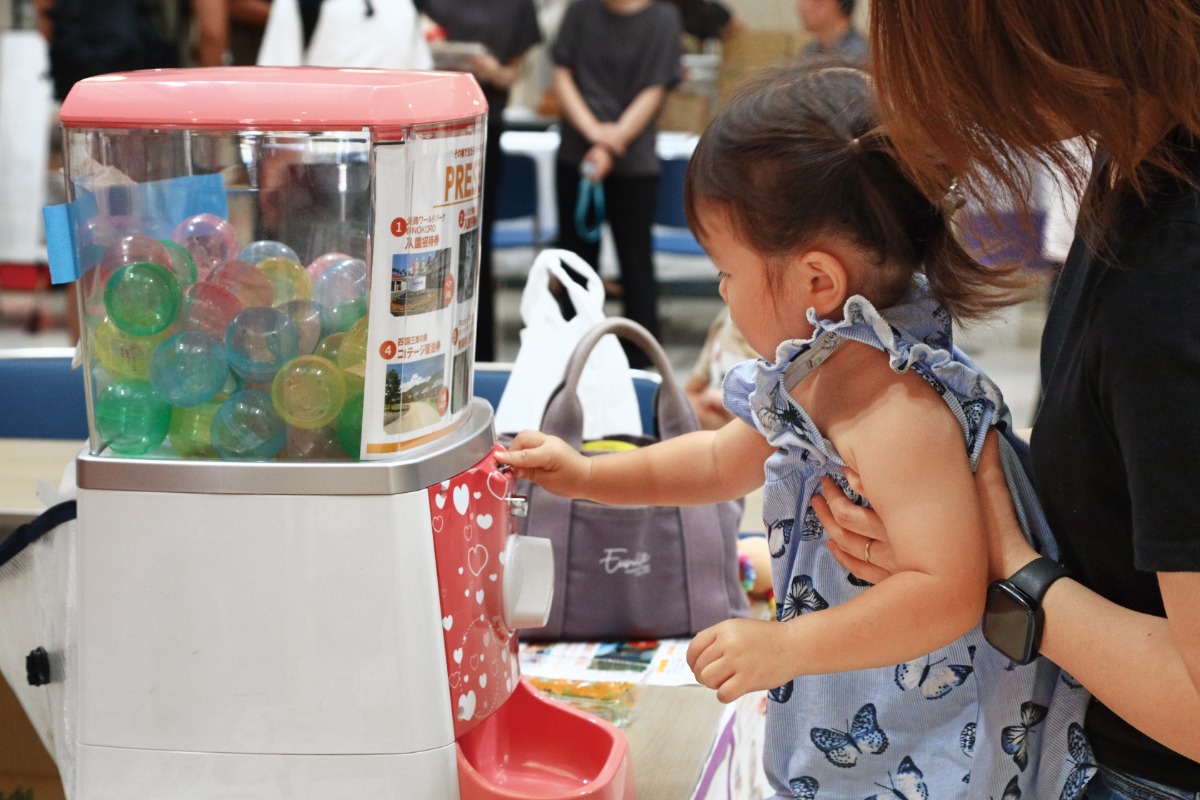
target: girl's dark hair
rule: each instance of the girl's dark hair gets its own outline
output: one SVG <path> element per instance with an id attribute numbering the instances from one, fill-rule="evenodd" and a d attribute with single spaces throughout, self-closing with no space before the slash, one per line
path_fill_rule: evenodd
<path id="1" fill-rule="evenodd" d="M 1013 268 L 986 268 L 970 257 L 954 236 L 945 204 L 930 202 L 895 161 L 889 139 L 878 126 L 871 78 L 860 69 L 823 62 L 801 63 L 763 73 L 746 85 L 717 115 L 696 145 L 685 184 L 685 208 L 689 223 L 702 239 L 706 234 L 698 207 L 716 207 L 726 213 L 739 237 L 771 263 L 830 238 L 840 238 L 870 256 L 872 262 L 861 284 L 853 287 L 881 308 L 895 303 L 908 291 L 914 271 L 924 271 L 940 304 L 957 320 L 977 319 L 1015 300 L 1012 290 L 1026 283 Z M 767 275 L 772 287 L 786 278 L 774 269 Z"/>
<path id="2" fill-rule="evenodd" d="M 1030 159 L 1061 172 L 1078 193 L 1088 180 L 1087 166 L 1060 140 L 1082 135 L 1109 154 L 1108 180 L 1094 181 L 1083 196 L 1078 230 L 1093 247 L 1108 246 L 1107 236 L 1122 196 L 1149 197 L 1162 177 L 1183 175 L 1171 142 L 1160 139 L 1169 127 L 1180 126 L 1194 139 L 1200 130 L 1200 4 L 1195 0 L 1116 0 L 1004 2 L 989 0 L 871 0 L 871 50 L 883 117 L 903 163 L 926 193 L 934 197 L 945 169 L 962 177 L 965 189 L 987 209 L 998 195 L 1027 205 L 1031 186 Z M 1157 101 L 1163 118 L 1147 128 L 1142 110 L 1148 100 Z"/>

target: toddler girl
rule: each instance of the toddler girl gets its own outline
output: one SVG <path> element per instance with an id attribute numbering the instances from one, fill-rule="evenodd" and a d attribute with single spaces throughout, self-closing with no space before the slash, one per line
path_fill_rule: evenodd
<path id="1" fill-rule="evenodd" d="M 762 78 L 726 106 L 702 137 L 691 162 L 685 194 L 690 223 L 720 272 L 720 292 L 737 327 L 761 358 L 735 366 L 724 382 L 725 405 L 738 418 L 721 428 L 672 439 L 637 451 L 586 458 L 551 436 L 523 431 L 502 460 L 554 493 L 608 503 L 679 505 L 735 498 L 765 483 L 764 518 L 771 550 L 777 621 L 736 618 L 698 633 L 688 652 L 697 679 L 726 703 L 751 690 L 769 690 L 765 768 L 778 796 L 800 798 L 1074 798 L 1091 765 L 1078 727 L 1087 693 L 1045 660 L 1017 667 L 985 643 L 979 628 L 986 577 L 987 547 L 972 476 L 987 434 L 1004 410 L 997 387 L 951 347 L 951 320 L 976 318 L 1004 303 L 1018 280 L 1009 273 L 981 268 L 956 244 L 945 211 L 930 203 L 900 171 L 875 120 L 869 77 L 853 68 L 795 66 Z M 875 586 L 846 571 L 832 556 L 811 502 L 826 476 L 855 502 L 870 504 L 886 525 L 896 570 Z"/>

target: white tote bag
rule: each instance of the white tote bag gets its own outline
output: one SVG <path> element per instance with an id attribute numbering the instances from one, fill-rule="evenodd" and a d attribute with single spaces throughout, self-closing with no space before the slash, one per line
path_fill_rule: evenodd
<path id="1" fill-rule="evenodd" d="M 424 38 L 418 14 L 411 0 L 374 0 L 370 4 L 359 0 L 322 0 L 316 28 L 307 49 L 304 48 L 298 0 L 273 0 L 257 61 L 260 66 L 313 66 L 406 69 L 431 69 L 433 65 L 430 49 Z"/>
<path id="2" fill-rule="evenodd" d="M 509 379 L 496 411 L 495 426 L 500 434 L 540 428 L 549 397 L 562 381 L 569 358 L 586 331 L 604 319 L 604 289 L 601 277 L 584 261 L 571 251 L 548 249 L 538 255 L 530 271 L 522 296 L 520 310 L 524 326 L 520 333 L 520 347 Z M 601 340 L 591 354 L 579 381 L 578 394 L 584 413 L 583 439 L 588 440 L 619 434 L 643 434 L 638 404 L 627 359 L 616 337 L 609 334 Z M 549 290 L 552 275 L 563 286 L 576 314 L 569 320 L 564 319 L 557 301 Z M 582 285 L 568 275 L 563 267 L 564 263 L 586 280 Z"/>

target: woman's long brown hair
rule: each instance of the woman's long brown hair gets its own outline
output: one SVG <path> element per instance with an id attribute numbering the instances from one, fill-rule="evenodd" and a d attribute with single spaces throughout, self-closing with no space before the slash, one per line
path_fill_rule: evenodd
<path id="1" fill-rule="evenodd" d="M 1164 133 L 1177 126 L 1193 137 L 1200 132 L 1200 9 L 1196 0 L 871 0 L 871 50 L 883 121 L 906 168 L 929 197 L 942 197 L 950 176 L 986 207 L 994 207 L 997 191 L 1025 208 L 1031 189 L 1030 157 L 1067 175 L 1075 190 L 1081 190 L 1089 176 L 1060 140 L 1082 134 L 1107 154 L 1111 181 L 1094 181 L 1082 200 L 1080 230 L 1093 247 L 1105 242 L 1117 198 L 1130 192 L 1144 199 L 1153 192 L 1156 176 L 1181 174 Z M 1157 103 L 1161 118 L 1148 125 L 1142 111 L 1148 101 Z"/>

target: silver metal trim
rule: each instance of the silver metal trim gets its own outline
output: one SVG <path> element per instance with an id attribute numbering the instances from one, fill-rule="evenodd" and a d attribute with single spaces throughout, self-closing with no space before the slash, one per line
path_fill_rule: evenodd
<path id="1" fill-rule="evenodd" d="M 77 457 L 77 484 L 79 488 L 130 491 L 224 494 L 285 495 L 381 495 L 406 493 L 438 484 L 474 466 L 489 454 L 496 440 L 490 406 L 486 401 L 473 397 L 457 429 L 439 439 L 400 454 L 397 460 L 329 462 L 257 462 L 145 459 L 97 456 L 84 452 Z"/>

